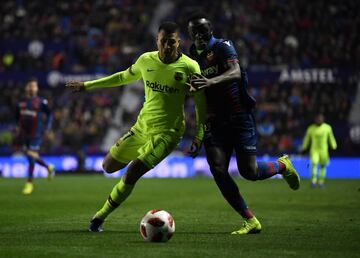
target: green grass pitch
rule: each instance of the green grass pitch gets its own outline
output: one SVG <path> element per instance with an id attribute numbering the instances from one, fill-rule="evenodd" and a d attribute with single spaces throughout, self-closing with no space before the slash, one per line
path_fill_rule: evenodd
<path id="1" fill-rule="evenodd" d="M 199 178 L 187 179 L 141 179 L 129 199 L 110 216 L 104 225 L 105 231 L 101 233 L 88 233 L 87 228 L 89 220 L 95 212 L 103 203 L 117 180 L 105 178 L 101 176 L 59 176 L 49 183 L 43 179 L 36 179 L 34 194 L 24 197 L 21 192 L 25 179 L 8 179 L 0 178 L 0 257 L 158 257 L 247 257 L 360 257 L 360 181 L 340 180 L 328 180 L 326 189 L 310 189 L 308 181 L 303 181 L 299 191 L 291 191 L 283 180 L 272 180 L 251 182 L 239 179 L 237 182 L 242 193 L 262 224 L 263 230 L 260 234 L 239 236 L 230 235 L 231 231 L 237 229 L 241 224 L 241 219 L 228 205 L 220 194 L 212 179 Z M 167 210 L 172 214 L 176 223 L 176 231 L 172 239 L 167 243 L 149 243 L 144 241 L 139 232 L 139 223 L 143 215 L 149 210 L 154 208 Z"/>

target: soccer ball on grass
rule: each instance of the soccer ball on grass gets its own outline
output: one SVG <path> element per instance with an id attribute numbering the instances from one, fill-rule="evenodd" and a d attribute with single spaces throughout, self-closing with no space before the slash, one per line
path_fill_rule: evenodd
<path id="1" fill-rule="evenodd" d="M 147 212 L 143 218 L 140 223 L 140 232 L 142 236 L 146 241 L 155 242 L 167 242 L 172 236 L 175 231 L 175 223 L 173 217 L 167 211 L 154 209 Z"/>

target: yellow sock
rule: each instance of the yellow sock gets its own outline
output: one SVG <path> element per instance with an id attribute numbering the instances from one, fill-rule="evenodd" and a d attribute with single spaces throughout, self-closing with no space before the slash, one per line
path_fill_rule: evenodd
<path id="1" fill-rule="evenodd" d="M 319 184 L 322 185 L 324 184 L 326 175 L 326 166 L 322 166 L 320 167 L 319 176 Z"/>
<path id="2" fill-rule="evenodd" d="M 316 184 L 317 182 L 317 164 L 312 164 L 312 184 Z"/>
<path id="3" fill-rule="evenodd" d="M 125 184 L 122 178 L 119 183 L 115 185 L 107 200 L 101 209 L 96 213 L 95 217 L 99 218 L 104 219 L 114 210 L 123 202 L 127 199 L 131 192 L 134 187 L 134 185 Z"/>

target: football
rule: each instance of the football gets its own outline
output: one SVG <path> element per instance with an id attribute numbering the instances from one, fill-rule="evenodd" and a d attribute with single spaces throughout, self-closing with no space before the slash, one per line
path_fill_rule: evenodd
<path id="1" fill-rule="evenodd" d="M 142 236 L 146 241 L 155 242 L 167 242 L 171 238 L 175 231 L 175 222 L 171 214 L 166 211 L 162 210 L 158 210 L 154 209 L 149 211 L 142 219 L 140 223 L 140 232 Z"/>

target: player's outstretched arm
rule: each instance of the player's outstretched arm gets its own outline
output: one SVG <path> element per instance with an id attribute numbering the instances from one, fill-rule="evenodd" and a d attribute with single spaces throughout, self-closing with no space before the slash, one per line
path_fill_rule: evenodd
<path id="1" fill-rule="evenodd" d="M 140 79 L 141 77 L 141 71 L 140 67 L 142 66 L 143 55 L 138 58 L 136 62 L 126 70 L 122 71 L 106 77 L 95 80 L 83 82 L 74 81 L 70 81 L 66 83 L 66 87 L 71 89 L 76 92 L 101 88 L 106 88 L 115 87 L 123 85 L 129 84 Z"/>
<path id="2" fill-rule="evenodd" d="M 210 79 L 207 78 L 202 75 L 195 75 L 190 79 L 190 83 L 193 88 L 199 90 L 203 88 L 205 88 L 215 86 L 222 83 L 238 80 L 241 78 L 241 69 L 238 63 L 236 62 L 229 62 L 228 65 L 228 70 L 226 71 L 222 74 L 218 76 L 214 77 Z"/>
<path id="3" fill-rule="evenodd" d="M 114 74 L 106 77 L 95 80 L 89 81 L 84 82 L 72 81 L 67 82 L 65 86 L 71 89 L 76 92 L 101 88 L 108 88 L 115 87 L 131 83 L 140 79 L 141 75 L 140 71 L 136 72 L 131 67 L 126 70 L 121 72 L 119 72 Z"/>

